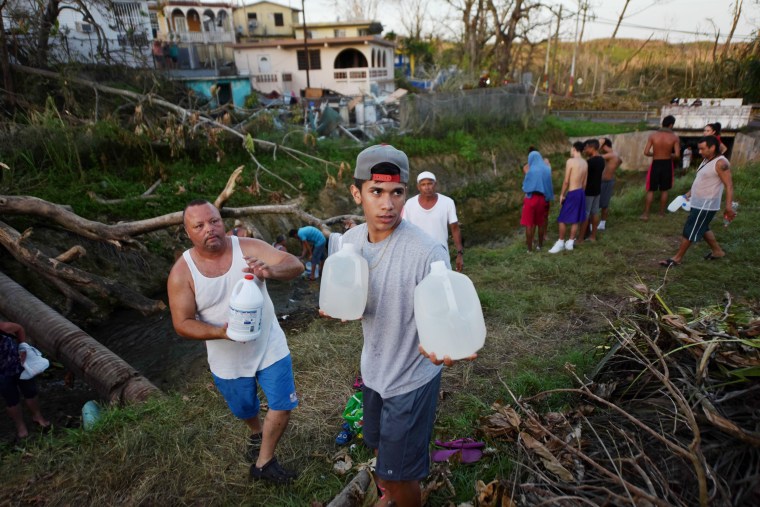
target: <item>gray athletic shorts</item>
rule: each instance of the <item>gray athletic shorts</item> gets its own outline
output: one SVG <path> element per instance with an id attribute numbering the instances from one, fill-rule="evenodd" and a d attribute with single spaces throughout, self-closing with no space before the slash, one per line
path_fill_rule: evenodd
<path id="1" fill-rule="evenodd" d="M 429 446 L 432 434 L 441 377 L 439 372 L 430 382 L 411 392 L 384 399 L 376 392 L 366 386 L 363 389 L 363 432 L 365 444 L 370 448 L 378 450 L 375 472 L 381 479 L 391 481 L 420 481 L 428 476 L 430 467 Z"/>
<path id="2" fill-rule="evenodd" d="M 587 218 L 593 215 L 599 214 L 600 208 L 600 194 L 595 196 L 586 196 L 586 216 Z"/>
<path id="3" fill-rule="evenodd" d="M 605 209 L 609 208 L 610 201 L 613 194 L 615 179 L 607 180 L 608 181 L 603 180 L 601 185 L 600 204 L 600 208 Z"/>

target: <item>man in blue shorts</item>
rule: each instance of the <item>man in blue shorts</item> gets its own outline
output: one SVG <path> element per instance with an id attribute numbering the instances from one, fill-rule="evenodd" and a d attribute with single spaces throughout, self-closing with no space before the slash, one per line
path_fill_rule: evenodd
<path id="1" fill-rule="evenodd" d="M 375 450 L 377 457 L 375 475 L 382 495 L 377 505 L 420 506 L 421 502 L 420 481 L 429 474 L 429 444 L 432 434 L 441 377 L 441 363 L 449 366 L 455 363 L 449 358 L 438 359 L 434 354 L 428 355 L 420 346 L 414 318 L 414 289 L 428 273 L 432 262 L 441 261 L 450 266 L 449 256 L 444 246 L 415 225 L 401 218 L 406 195 L 409 172 L 408 157 L 390 145 L 375 145 L 358 154 L 351 193 L 355 202 L 363 207 L 366 223 L 352 228 L 343 235 L 343 244 L 352 243 L 369 264 L 369 295 L 362 321 L 364 343 L 361 359 L 361 371 L 363 382 L 364 421 L 363 432 L 366 445 Z"/>
<path id="2" fill-rule="evenodd" d="M 252 479 L 262 479 L 277 483 L 285 483 L 297 476 L 280 466 L 273 452 L 287 426 L 291 410 L 298 405 L 290 354 L 285 335 L 278 323 L 272 302 L 266 290 L 266 279 L 288 280 L 298 277 L 304 269 L 300 261 L 289 253 L 277 250 L 267 243 L 257 239 L 226 236 L 223 222 L 218 209 L 205 200 L 194 200 L 187 205 L 183 213 L 185 231 L 193 245 L 175 262 L 168 279 L 168 293 L 173 325 L 179 335 L 189 339 L 205 340 L 210 370 L 215 383 L 233 414 L 245 422 L 251 433 L 245 455 L 252 463 L 250 473 Z M 244 342 L 232 341 L 226 334 L 231 290 L 246 273 L 251 273 L 264 298 L 261 333 L 255 340 Z M 263 423 L 259 419 L 260 404 L 257 394 L 257 385 L 261 387 L 268 401 L 269 409 Z"/>
<path id="3" fill-rule="evenodd" d="M 305 226 L 297 230 L 292 228 L 289 232 L 289 236 L 293 238 L 298 238 L 302 243 L 302 251 L 300 259 L 304 260 L 311 257 L 311 267 L 310 280 L 314 281 L 316 278 L 317 265 L 321 274 L 324 267 L 324 263 L 326 258 L 326 250 L 327 242 L 324 234 L 318 228 L 311 226 Z"/>
<path id="4" fill-rule="evenodd" d="M 725 187 L 726 193 L 724 219 L 731 222 L 737 214 L 733 208 L 733 187 L 729 161 L 720 152 L 720 141 L 714 136 L 707 136 L 700 139 L 698 144 L 699 152 L 703 159 L 690 190 L 686 195 L 689 200 L 691 208 L 682 232 L 682 239 L 677 253 L 672 257 L 659 262 L 662 267 L 679 266 L 686 252 L 692 244 L 704 239 L 710 248 L 709 252 L 703 257 L 707 260 L 718 260 L 726 255 L 718 243 L 713 232 L 709 229 L 709 224 L 721 207 L 721 198 Z"/>

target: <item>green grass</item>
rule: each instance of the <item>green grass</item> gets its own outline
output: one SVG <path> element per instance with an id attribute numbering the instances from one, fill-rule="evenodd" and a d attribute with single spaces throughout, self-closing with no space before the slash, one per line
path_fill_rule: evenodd
<path id="1" fill-rule="evenodd" d="M 559 129 L 568 137 L 579 137 L 617 134 L 631 132 L 647 130 L 649 128 L 645 122 L 631 123 L 610 123 L 576 119 L 570 120 L 564 120 L 551 116 L 546 118 L 546 123 Z"/>

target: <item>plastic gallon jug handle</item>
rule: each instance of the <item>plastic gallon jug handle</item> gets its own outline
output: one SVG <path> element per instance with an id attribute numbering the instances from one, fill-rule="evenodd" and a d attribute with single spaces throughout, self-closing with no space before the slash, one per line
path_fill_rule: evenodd
<path id="1" fill-rule="evenodd" d="M 453 289 L 450 281 L 447 276 L 443 285 L 449 309 L 455 313 L 459 313 L 458 307 Z"/>

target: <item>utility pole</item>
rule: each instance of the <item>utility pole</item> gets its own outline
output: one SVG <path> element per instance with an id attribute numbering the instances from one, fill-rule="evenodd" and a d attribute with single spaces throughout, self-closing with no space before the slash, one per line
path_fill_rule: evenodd
<path id="1" fill-rule="evenodd" d="M 308 48 L 307 37 L 307 28 L 305 12 L 305 0 L 301 0 L 302 6 L 303 25 L 304 35 L 304 49 L 306 64 L 306 73 L 307 89 L 311 88 L 310 83 L 310 57 Z"/>
<path id="2" fill-rule="evenodd" d="M 579 30 L 580 20 L 582 5 L 582 0 L 578 0 L 578 10 L 576 15 L 575 40 L 572 57 L 571 64 L 568 87 L 566 92 L 566 96 L 568 97 L 572 96 L 575 78 L 575 71 L 577 52 L 579 44 Z"/>
<path id="3" fill-rule="evenodd" d="M 555 43 L 554 46 L 554 55 L 552 61 L 552 67 L 555 75 L 557 74 L 556 63 L 557 56 L 558 50 L 558 40 L 563 7 L 560 3 L 559 10 L 557 17 L 557 21 L 556 30 L 554 36 Z M 549 84 L 550 82 L 548 93 L 549 97 L 548 102 L 548 106 L 551 107 L 552 90 L 551 79 L 549 79 Z"/>
<path id="4" fill-rule="evenodd" d="M 551 48 L 551 40 L 552 38 L 551 27 L 549 27 L 549 31 L 547 37 L 547 44 L 543 74 L 541 78 L 541 83 L 547 92 L 549 88 L 548 76 L 549 68 L 549 60 Z M 536 82 L 536 85 L 534 89 L 533 97 L 534 101 L 538 91 L 539 86 L 539 82 Z"/>

